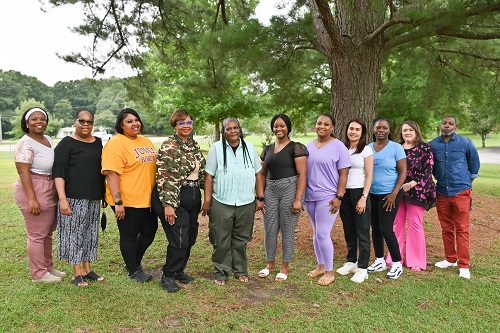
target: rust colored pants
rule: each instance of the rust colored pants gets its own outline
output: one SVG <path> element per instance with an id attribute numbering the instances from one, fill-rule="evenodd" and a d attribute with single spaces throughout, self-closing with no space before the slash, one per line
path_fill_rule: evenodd
<path id="1" fill-rule="evenodd" d="M 470 268 L 470 216 L 472 197 L 471 198 L 472 190 L 468 189 L 454 196 L 449 197 L 437 194 L 437 200 L 436 204 L 437 212 L 442 228 L 442 236 L 444 247 L 445 257 L 448 262 L 454 263 L 458 261 L 459 268 Z"/>

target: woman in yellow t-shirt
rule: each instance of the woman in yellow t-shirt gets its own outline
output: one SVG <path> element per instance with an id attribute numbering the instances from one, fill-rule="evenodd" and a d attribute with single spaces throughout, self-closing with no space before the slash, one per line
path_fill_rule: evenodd
<path id="1" fill-rule="evenodd" d="M 151 194 L 155 181 L 157 152 L 151 141 L 140 134 L 143 130 L 143 124 L 137 112 L 133 109 L 125 108 L 118 114 L 115 129 L 118 134 L 110 140 L 103 149 L 102 158 L 102 172 L 106 177 L 106 201 L 114 211 L 117 219 L 120 236 L 120 250 L 129 273 L 128 277 L 138 282 L 149 282 L 153 277 L 143 271 L 141 262 L 146 250 L 153 241 L 158 227 L 157 218 L 151 211 Z"/>

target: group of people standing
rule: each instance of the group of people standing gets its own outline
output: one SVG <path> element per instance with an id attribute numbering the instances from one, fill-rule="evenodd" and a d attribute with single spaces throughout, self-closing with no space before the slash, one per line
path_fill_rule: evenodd
<path id="1" fill-rule="evenodd" d="M 336 271 L 342 275 L 353 273 L 352 281 L 360 283 L 368 278 L 368 273 L 387 270 L 386 264 L 393 265 L 386 277 L 396 280 L 402 273 L 403 264 L 415 271 L 425 270 L 427 263 L 422 213 L 434 205 L 436 196 L 432 174 L 437 178 L 437 208 L 443 231 L 446 259 L 435 265 L 444 268 L 459 265 L 461 277 L 469 278 L 469 232 L 468 225 L 472 181 L 477 175 L 479 167 L 477 152 L 471 142 L 455 133 L 456 119 L 446 116 L 441 125 L 442 135 L 428 144 L 424 143 L 418 125 L 410 121 L 403 123 L 400 145 L 390 140 L 390 121 L 379 117 L 374 124 L 374 143 L 368 144 L 367 127 L 361 119 L 349 121 L 342 141 L 332 136 L 336 120 L 329 114 L 320 115 L 315 125 L 316 139 L 306 145 L 290 140 L 292 125 L 288 116 L 280 113 L 272 118 L 271 127 L 277 141 L 264 148 L 260 157 L 252 144 L 244 140 L 241 124 L 237 118 L 227 118 L 222 123 L 221 140 L 213 144 L 206 158 L 192 135 L 194 119 L 187 110 L 176 110 L 169 119 L 175 133 L 165 140 L 158 151 L 149 139 L 141 135 L 145 128 L 136 110 L 125 108 L 118 114 L 115 126 L 116 134 L 103 148 L 101 140 L 92 135 L 94 120 L 93 113 L 87 110 L 79 110 L 74 117 L 75 133 L 61 140 L 57 146 L 45 132 L 49 119 L 46 110 L 36 107 L 25 111 L 21 120 L 21 128 L 25 134 L 15 147 L 15 162 L 19 177 L 14 190 L 15 199 L 24 216 L 28 238 L 28 255 L 32 282 L 59 282 L 67 274 L 54 268 L 52 257 L 52 233 L 58 228 L 58 257 L 73 266 L 72 283 L 76 286 L 88 286 L 88 281 L 103 281 L 104 277 L 91 270 L 91 263 L 97 260 L 100 208 L 109 205 L 115 214 L 120 235 L 120 250 L 130 279 L 140 282 L 152 281 L 152 275 L 143 270 L 142 259 L 155 237 L 159 218 L 168 240 L 166 259 L 160 284 L 168 293 L 180 290 L 178 283 L 189 283 L 196 279 L 184 272 L 198 234 L 198 214 L 209 215 L 209 239 L 213 247 L 214 283 L 225 286 L 230 274 L 243 283 L 249 280 L 246 248 L 252 237 L 255 211 L 263 211 L 267 267 L 259 271 L 258 277 L 267 278 L 276 268 L 275 260 L 280 229 L 282 236 L 282 262 L 276 280 L 287 280 L 295 244 L 295 229 L 304 204 L 312 224 L 317 267 L 307 275 L 325 287 L 334 281 L 333 263 L 334 249 L 330 234 L 337 216 L 341 215 L 348 252 L 346 263 Z M 371 227 L 376 259 L 369 267 Z M 384 260 L 384 239 L 391 254 Z M 405 238 L 405 221 L 408 220 L 408 233 Z"/>
<path id="2" fill-rule="evenodd" d="M 333 262 L 334 248 L 330 233 L 339 212 L 341 217 L 347 249 L 346 263 L 335 272 L 341 275 L 353 274 L 351 281 L 361 283 L 367 279 L 369 273 L 385 271 L 391 265 L 387 278 L 398 279 L 403 272 L 403 264 L 415 273 L 427 269 L 427 257 L 423 218 L 425 211 L 437 205 L 438 216 L 441 224 L 446 259 L 435 264 L 440 269 L 459 265 L 459 277 L 470 279 L 470 239 L 469 224 L 472 181 L 478 176 L 479 162 L 477 151 L 470 140 L 456 134 L 456 118 L 445 116 L 440 127 L 442 135 L 425 144 L 419 125 L 412 121 L 403 122 L 398 143 L 391 140 L 390 120 L 380 117 L 374 120 L 373 143 L 368 143 L 367 125 L 360 119 L 352 119 L 347 124 L 342 141 L 334 137 L 335 119 L 329 114 L 323 114 L 317 119 L 315 127 L 317 138 L 304 146 L 287 139 L 292 127 L 287 115 L 276 115 L 270 123 L 277 139 L 275 143 L 267 146 L 262 153 L 263 167 L 261 174 L 265 181 L 265 197 L 257 190 L 257 200 L 263 201 L 266 258 L 268 265 L 258 273 L 264 279 L 275 269 L 276 239 L 280 228 L 282 232 L 283 260 L 280 272 L 276 276 L 276 280 L 286 280 L 294 242 L 294 231 L 303 201 L 313 228 L 313 244 L 318 266 L 307 274 L 311 278 L 318 278 L 318 284 L 325 286 L 334 282 Z M 370 228 L 376 260 L 370 266 Z M 386 243 L 389 253 L 386 259 L 383 255 Z"/>

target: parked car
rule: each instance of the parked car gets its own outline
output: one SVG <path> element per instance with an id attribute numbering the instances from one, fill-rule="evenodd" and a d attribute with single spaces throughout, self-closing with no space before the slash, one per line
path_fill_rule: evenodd
<path id="1" fill-rule="evenodd" d="M 112 135 L 108 133 L 105 131 L 98 131 L 100 132 L 95 132 L 94 131 L 93 136 L 101 138 L 102 141 L 107 141 L 112 138 Z"/>

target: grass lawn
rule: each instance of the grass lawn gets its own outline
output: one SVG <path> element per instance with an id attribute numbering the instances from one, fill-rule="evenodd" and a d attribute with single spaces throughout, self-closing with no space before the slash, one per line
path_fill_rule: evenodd
<path id="1" fill-rule="evenodd" d="M 201 228 L 198 240 L 193 249 L 187 271 L 198 279 L 172 295 L 163 291 L 158 283 L 166 249 L 166 238 L 160 226 L 156 239 L 146 254 L 143 267 L 156 278 L 150 283 L 139 284 L 126 278 L 118 245 L 118 230 L 108 207 L 108 229 L 101 235 L 99 252 L 100 260 L 92 267 L 107 279 L 103 282 L 93 282 L 88 288 L 74 287 L 66 277 L 62 283 L 50 284 L 32 283 L 29 274 L 23 218 L 12 197 L 13 185 L 17 177 L 10 153 L 0 151 L 0 223 L 1 229 L 0 320 L 2 332 L 229 332 L 438 332 L 499 332 L 500 284 L 498 279 L 500 242 L 499 229 L 492 229 L 494 242 L 488 249 L 476 255 L 471 280 L 460 279 L 456 269 L 439 270 L 430 265 L 427 272 L 416 274 L 407 269 L 400 279 L 393 281 L 385 279 L 383 273 L 375 273 L 365 282 L 358 285 L 336 274 L 336 281 L 328 287 L 317 286 L 316 281 L 306 277 L 306 273 L 315 266 L 315 259 L 310 248 L 297 248 L 291 268 L 289 280 L 281 283 L 255 277 L 259 269 L 265 267 L 263 242 L 253 242 L 248 245 L 250 282 L 243 284 L 231 279 L 226 287 L 216 286 L 212 281 L 211 247 L 206 229 Z M 500 165 L 483 165 L 481 176 L 474 184 L 475 193 L 487 194 L 500 204 Z M 345 243 L 336 244 L 336 267 L 345 260 Z M 71 268 L 67 263 L 55 260 L 56 268 L 71 273 Z M 261 220 L 256 220 L 256 229 L 261 231 Z M 443 255 L 440 247 L 432 256 Z M 425 226 L 436 229 L 436 225 Z"/>

